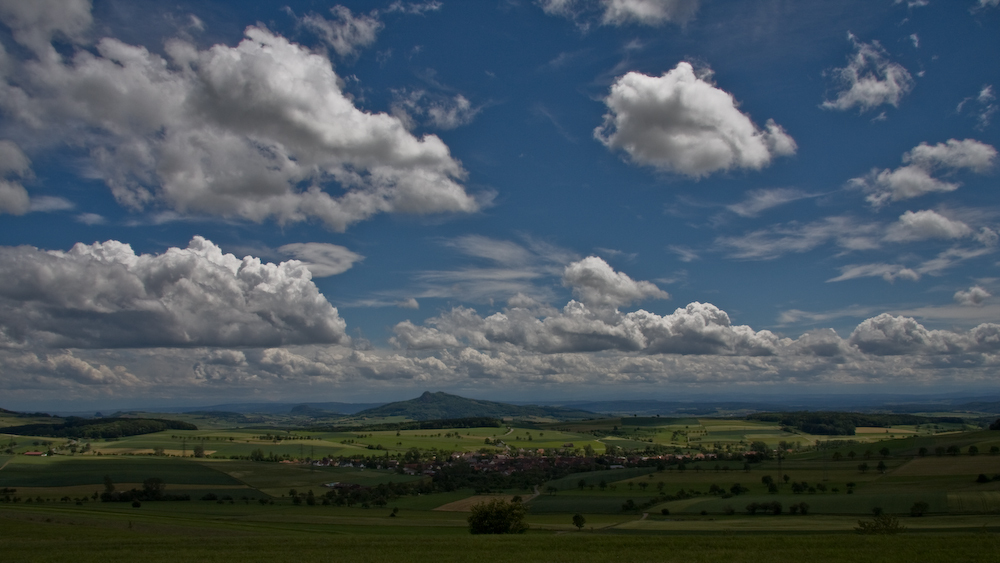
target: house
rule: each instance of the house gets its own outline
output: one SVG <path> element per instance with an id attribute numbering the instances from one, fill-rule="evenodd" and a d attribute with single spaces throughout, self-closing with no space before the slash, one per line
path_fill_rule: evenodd
<path id="1" fill-rule="evenodd" d="M 39 456 L 43 457 L 47 455 L 46 453 L 37 451 L 27 451 L 29 452 L 24 452 L 24 455 L 31 456 Z"/>

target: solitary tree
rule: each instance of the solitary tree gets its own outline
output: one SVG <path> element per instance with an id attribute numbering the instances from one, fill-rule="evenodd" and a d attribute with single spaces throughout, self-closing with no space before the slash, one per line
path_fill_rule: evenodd
<path id="1" fill-rule="evenodd" d="M 473 506 L 468 520 L 470 533 L 475 534 L 500 534 L 523 533 L 529 528 L 525 521 L 526 509 L 520 502 L 509 502 L 503 499 L 497 498 Z"/>
<path id="2" fill-rule="evenodd" d="M 576 513 L 572 518 L 572 523 L 579 529 L 577 530 L 582 530 L 586 522 L 585 517 L 580 513 Z"/>

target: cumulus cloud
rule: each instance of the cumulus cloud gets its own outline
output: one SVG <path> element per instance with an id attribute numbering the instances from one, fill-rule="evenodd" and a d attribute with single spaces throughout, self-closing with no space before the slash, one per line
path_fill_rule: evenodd
<path id="1" fill-rule="evenodd" d="M 847 340 L 864 353 L 880 355 L 955 353 L 964 349 L 961 335 L 947 331 L 929 330 L 912 318 L 885 313 L 861 322 Z"/>
<path id="2" fill-rule="evenodd" d="M 458 307 L 428 321 L 429 326 L 418 326 L 406 321 L 395 326 L 393 343 L 412 350 L 463 347 L 513 351 L 518 350 L 547 354 L 608 351 L 683 354 L 734 354 L 767 355 L 772 353 L 781 339 L 767 331 L 756 332 L 746 326 L 733 326 L 727 314 L 710 304 L 693 303 L 664 317 L 642 310 L 625 314 L 616 311 L 612 316 L 605 310 L 594 310 L 577 301 L 570 301 L 562 310 L 540 318 L 533 310 L 511 307 L 484 318 L 471 309 Z"/>
<path id="3" fill-rule="evenodd" d="M 78 42 L 92 23 L 90 0 L 0 0 L 0 19 L 12 30 L 15 41 L 30 48 L 41 56 L 48 56 L 52 49 L 50 43 L 54 36 L 59 35 Z"/>
<path id="4" fill-rule="evenodd" d="M 668 22 L 685 23 L 695 17 L 701 0 L 538 0 L 546 14 L 564 17 L 574 20 L 583 30 L 590 26 L 590 17 L 598 17 L 601 25 L 623 26 L 629 24 L 636 24 L 652 26 L 659 26 Z"/>
<path id="5" fill-rule="evenodd" d="M 108 367 L 102 364 L 95 365 L 75 356 L 72 352 L 64 351 L 59 353 L 40 355 L 33 353 L 28 353 L 10 358 L 5 362 L 9 368 L 61 380 L 68 380 L 85 386 L 118 386 L 133 387 L 141 384 L 140 380 L 123 366 Z"/>
<path id="6" fill-rule="evenodd" d="M 649 298 L 668 299 L 670 294 L 661 290 L 653 283 L 646 281 L 635 281 L 622 272 L 616 272 L 601 258 L 590 256 L 567 266 L 563 275 L 563 285 L 572 288 L 574 296 L 587 305 L 594 307 L 607 307 L 616 308 Z"/>
<path id="7" fill-rule="evenodd" d="M 385 26 L 378 18 L 378 11 L 373 12 L 369 15 L 360 14 L 354 15 L 348 7 L 337 5 L 330 8 L 333 18 L 329 20 L 318 14 L 311 14 L 304 16 L 300 19 L 300 24 L 313 32 L 339 55 L 343 57 L 356 55 L 360 47 L 366 47 L 374 43 L 378 33 Z"/>
<path id="8" fill-rule="evenodd" d="M 980 286 L 976 285 L 976 286 L 971 287 L 966 291 L 957 291 L 954 295 L 954 300 L 961 305 L 970 306 L 981 306 L 986 300 L 993 296 L 989 292 Z"/>
<path id="9" fill-rule="evenodd" d="M 892 241 L 914 241 L 930 239 L 955 239 L 969 236 L 972 232 L 971 228 L 963 222 L 949 219 L 931 210 L 914 212 L 907 211 L 899 217 L 898 222 L 890 226 L 886 235 L 886 239 Z"/>
<path id="10" fill-rule="evenodd" d="M 196 236 L 186 249 L 172 248 L 160 255 L 136 254 L 129 245 L 116 241 L 86 245 L 79 243 L 69 251 L 44 251 L 31 247 L 0 247 L 0 271 L 5 282 L 0 289 L 0 330 L 13 344 L 84 348 L 145 347 L 156 346 L 270 346 L 299 343 L 346 343 L 345 322 L 315 286 L 306 267 L 298 262 L 266 263 L 249 256 L 240 260 L 207 240 Z"/>
<path id="11" fill-rule="evenodd" d="M 958 140 L 950 138 L 947 142 L 934 145 L 922 143 L 902 156 L 905 165 L 894 170 L 874 168 L 868 175 L 850 180 L 848 184 L 868 193 L 866 200 L 876 208 L 890 202 L 914 198 L 933 192 L 949 192 L 958 189 L 959 183 L 942 180 L 931 175 L 938 171 L 949 173 L 966 170 L 981 174 L 985 173 L 992 168 L 997 156 L 997 150 L 990 145 L 972 139 Z"/>
<path id="12" fill-rule="evenodd" d="M 284 245 L 278 248 L 279 251 L 300 261 L 309 269 L 313 277 L 326 277 L 339 274 L 348 270 L 357 262 L 362 261 L 364 257 L 342 246 L 332 244 L 311 242 L 312 243 L 293 243 Z"/>
<path id="13" fill-rule="evenodd" d="M 416 119 L 421 119 L 424 124 L 441 129 L 453 129 L 471 123 L 482 107 L 473 107 L 470 101 L 460 94 L 450 98 L 442 95 L 430 93 L 424 90 L 409 91 L 399 91 L 394 94 L 396 98 L 392 105 L 393 114 L 397 117 L 411 129 L 416 126 Z"/>
<path id="14" fill-rule="evenodd" d="M 707 76 L 698 77 L 690 63 L 682 62 L 659 78 L 631 71 L 618 79 L 604 101 L 609 111 L 604 115 L 604 123 L 594 131 L 595 137 L 610 149 L 625 151 L 633 162 L 693 177 L 702 177 L 717 171 L 737 168 L 760 169 L 769 165 L 773 157 L 794 154 L 797 148 L 794 140 L 771 119 L 762 130 L 745 114 L 740 112 L 732 95 L 714 86 Z"/>
<path id="15" fill-rule="evenodd" d="M 909 72 L 902 66 L 888 60 L 887 54 L 878 42 L 866 43 L 861 42 L 852 34 L 848 32 L 848 39 L 854 46 L 857 52 L 849 59 L 847 67 L 834 69 L 832 73 L 838 83 L 839 90 L 836 99 L 824 101 L 821 107 L 828 109 L 845 110 L 858 106 L 862 113 L 884 104 L 897 106 L 903 97 L 912 90 L 913 80 Z"/>
<path id="16" fill-rule="evenodd" d="M 580 301 L 572 300 L 560 311 L 523 295 L 514 296 L 503 311 L 484 317 L 471 308 L 458 307 L 429 320 L 423 326 L 407 321 L 395 325 L 394 345 L 412 350 L 451 349 L 465 347 L 498 350 L 521 349 L 538 353 L 575 353 L 613 350 L 649 353 L 706 354 L 771 354 L 780 339 L 767 331 L 756 332 L 746 326 L 734 326 L 725 312 L 710 304 L 693 303 L 664 317 L 643 310 L 627 313 L 620 312 L 617 307 L 648 298 L 668 298 L 667 294 L 650 282 L 638 281 L 612 269 L 601 258 L 589 257 L 566 266 L 563 281 Z"/>
<path id="17" fill-rule="evenodd" d="M 476 199 L 461 184 L 467 173 L 442 141 L 434 135 L 413 136 L 396 116 L 359 110 L 345 92 L 328 59 L 261 27 L 250 26 L 237 46 L 216 45 L 201 52 L 185 41 L 173 40 L 166 44 L 167 58 L 108 37 L 64 62 L 57 56 L 21 63 L 14 77 L 0 84 L 0 105 L 20 123 L 88 148 L 92 173 L 105 181 L 119 202 L 135 211 L 157 206 L 181 214 L 209 214 L 255 221 L 273 219 L 283 223 L 317 219 L 338 232 L 377 213 L 464 213 L 477 211 L 489 196 Z"/>

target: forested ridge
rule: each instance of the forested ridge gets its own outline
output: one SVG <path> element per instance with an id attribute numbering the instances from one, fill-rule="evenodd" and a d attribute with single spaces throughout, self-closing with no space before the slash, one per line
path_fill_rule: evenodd
<path id="1" fill-rule="evenodd" d="M 39 436 L 73 438 L 117 438 L 158 432 L 169 429 L 180 430 L 197 430 L 197 426 L 184 422 L 171 420 L 140 418 L 101 418 L 93 419 L 74 417 L 68 417 L 60 423 L 40 423 L 18 426 L 7 427 L 3 429 L 4 433 L 28 436 Z"/>

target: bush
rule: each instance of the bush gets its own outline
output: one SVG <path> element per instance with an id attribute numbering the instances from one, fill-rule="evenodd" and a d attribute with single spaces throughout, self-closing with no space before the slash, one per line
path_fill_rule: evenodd
<path id="1" fill-rule="evenodd" d="M 858 525 L 855 529 L 857 533 L 865 535 L 887 535 L 896 534 L 904 532 L 906 528 L 900 524 L 897 518 L 887 514 L 882 513 L 875 516 L 872 521 L 859 521 Z"/>
<path id="2" fill-rule="evenodd" d="M 470 534 L 499 534 L 522 533 L 529 528 L 525 521 L 526 509 L 520 502 L 509 502 L 498 498 L 486 502 L 480 503 L 472 507 L 471 514 L 468 519 Z"/>

